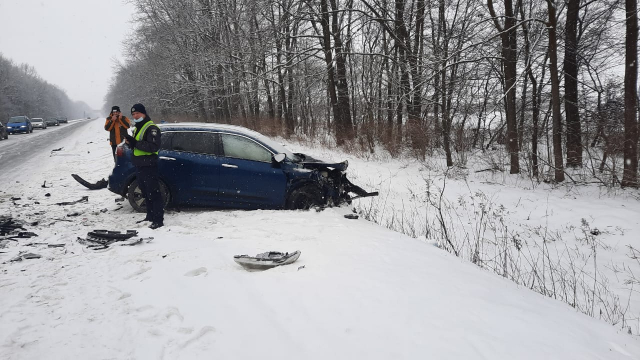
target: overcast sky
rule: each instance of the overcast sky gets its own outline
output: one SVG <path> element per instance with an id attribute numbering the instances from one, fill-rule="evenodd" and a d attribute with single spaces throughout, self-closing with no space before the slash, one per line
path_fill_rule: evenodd
<path id="1" fill-rule="evenodd" d="M 122 42 L 131 31 L 133 6 L 124 0 L 0 0 L 0 53 L 17 64 L 26 63 L 33 66 L 43 79 L 63 89 L 72 100 L 85 102 L 94 109 L 101 109 L 113 71 L 114 58 L 123 61 L 123 49 Z"/>

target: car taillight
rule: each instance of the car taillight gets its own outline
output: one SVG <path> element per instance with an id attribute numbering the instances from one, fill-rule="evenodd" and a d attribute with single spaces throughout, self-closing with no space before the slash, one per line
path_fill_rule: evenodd
<path id="1" fill-rule="evenodd" d="M 125 152 L 124 153 L 124 148 L 122 146 L 118 146 L 116 149 L 116 156 L 121 157 L 123 157 Z"/>

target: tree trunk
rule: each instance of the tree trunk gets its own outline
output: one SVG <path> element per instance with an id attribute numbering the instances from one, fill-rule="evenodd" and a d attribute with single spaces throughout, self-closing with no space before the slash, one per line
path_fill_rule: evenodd
<path id="1" fill-rule="evenodd" d="M 335 73 L 333 61 L 333 57 L 331 43 L 331 39 L 330 20 L 327 0 L 320 0 L 321 12 L 321 17 L 320 21 L 322 30 L 322 37 L 321 44 L 325 57 L 325 61 L 327 69 L 327 87 L 332 110 L 333 112 L 333 118 L 334 126 L 336 126 L 339 121 L 338 119 L 340 112 L 338 108 L 338 97 L 336 91 L 336 86 Z M 338 136 L 336 133 L 336 140 L 338 140 Z"/>
<path id="2" fill-rule="evenodd" d="M 346 57 L 344 53 L 341 32 L 338 19 L 338 10 L 336 0 L 330 0 L 332 11 L 332 33 L 334 42 L 336 69 L 336 82 L 335 82 L 337 98 L 337 105 L 336 107 L 337 113 L 333 115 L 336 117 L 336 139 L 338 145 L 342 145 L 345 141 L 350 140 L 353 136 L 353 122 L 351 116 L 349 89 L 347 79 Z"/>
<path id="3" fill-rule="evenodd" d="M 563 162 L 562 139 L 562 123 L 560 107 L 560 100 L 558 70 L 556 29 L 557 28 L 556 11 L 556 5 L 555 0 L 547 0 L 548 5 L 549 27 L 549 46 L 550 74 L 552 90 L 552 122 L 554 162 L 554 177 L 556 182 L 561 182 L 565 179 Z"/>
<path id="4" fill-rule="evenodd" d="M 625 126 L 624 159 L 624 167 L 622 187 L 638 187 L 638 132 L 637 109 L 637 78 L 638 74 L 637 65 L 638 56 L 637 52 L 638 32 L 637 0 L 626 0 L 626 38 L 625 61 L 625 108 L 624 112 Z"/>
<path id="5" fill-rule="evenodd" d="M 566 131 L 567 167 L 582 167 L 582 157 L 581 128 L 578 104 L 578 69 L 577 52 L 578 46 L 577 41 L 577 28 L 580 6 L 580 0 L 567 0 L 566 33 L 565 32 L 566 39 L 564 65 L 565 79 L 565 106 L 567 127 Z"/>
<path id="6" fill-rule="evenodd" d="M 517 59 L 517 35 L 516 18 L 514 13 L 513 0 L 504 0 L 505 16 L 504 28 L 500 25 L 493 6 L 493 0 L 487 0 L 488 7 L 496 28 L 499 32 L 502 43 L 502 60 L 504 75 L 504 85 L 506 116 L 507 130 L 507 146 L 510 156 L 510 173 L 515 174 L 520 173 L 517 122 L 516 99 Z"/>

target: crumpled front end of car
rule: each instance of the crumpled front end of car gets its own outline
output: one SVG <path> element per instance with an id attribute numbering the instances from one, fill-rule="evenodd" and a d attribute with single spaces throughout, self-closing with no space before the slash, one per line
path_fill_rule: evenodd
<path id="1" fill-rule="evenodd" d="M 348 179 L 345 171 L 348 166 L 348 162 L 334 163 L 323 162 L 303 155 L 306 161 L 295 164 L 298 165 L 291 170 L 292 175 L 291 180 L 295 183 L 302 183 L 306 184 L 313 183 L 321 190 L 322 198 L 317 201 L 324 206 L 339 206 L 345 204 L 350 204 L 353 199 L 364 197 L 377 196 L 379 192 L 368 192 L 362 188 L 354 184 Z"/>

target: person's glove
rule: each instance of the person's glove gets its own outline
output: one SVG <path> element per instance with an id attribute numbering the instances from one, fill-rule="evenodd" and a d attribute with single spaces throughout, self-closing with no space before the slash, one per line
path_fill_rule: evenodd
<path id="1" fill-rule="evenodd" d="M 135 138 L 128 134 L 126 134 L 124 135 L 127 142 L 132 148 L 134 148 L 137 142 L 137 140 Z"/>

